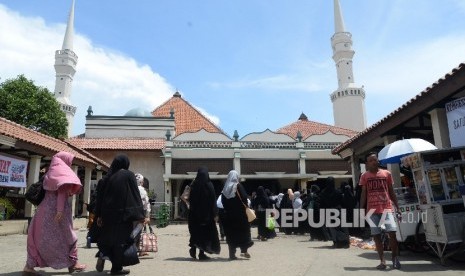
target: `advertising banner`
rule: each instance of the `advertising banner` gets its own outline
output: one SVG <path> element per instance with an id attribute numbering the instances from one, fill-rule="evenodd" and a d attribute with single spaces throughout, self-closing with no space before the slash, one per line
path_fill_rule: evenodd
<path id="1" fill-rule="evenodd" d="M 0 155 L 0 186 L 15 187 L 19 187 L 21 188 L 26 187 L 26 178 L 27 166 L 28 162 L 26 161 Z"/>
<path id="2" fill-rule="evenodd" d="M 445 105 L 446 112 L 447 116 L 448 125 L 451 147 L 465 146 L 465 97 L 463 97 L 450 102 Z"/>

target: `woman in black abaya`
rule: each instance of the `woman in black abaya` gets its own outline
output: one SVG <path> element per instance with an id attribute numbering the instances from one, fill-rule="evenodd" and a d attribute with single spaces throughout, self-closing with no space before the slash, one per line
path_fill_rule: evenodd
<path id="1" fill-rule="evenodd" d="M 109 172 L 99 184 L 100 187 L 97 201 L 98 225 L 101 227 L 98 245 L 100 253 L 96 268 L 100 273 L 103 269 L 104 263 L 102 256 L 107 256 L 112 263 L 111 274 L 116 275 L 128 274 L 129 270 L 123 270 L 123 259 L 124 245 L 128 243 L 133 227 L 134 222 L 138 221 L 144 223 L 145 217 L 142 202 L 134 173 L 128 170 L 130 162 L 127 156 L 123 155 L 118 155 L 112 162 Z"/>
<path id="2" fill-rule="evenodd" d="M 211 254 L 220 254 L 220 244 L 215 219 L 217 217 L 218 213 L 216 202 L 216 197 L 213 185 L 209 179 L 208 168 L 203 167 L 198 170 L 196 178 L 191 185 L 191 189 L 189 199 L 190 207 L 188 217 L 188 226 L 191 237 L 189 243 L 190 248 L 189 253 L 192 258 L 196 258 L 196 249 L 198 248 L 200 252 L 198 256 L 199 260 L 206 260 L 210 258 L 204 252 Z"/>
<path id="3" fill-rule="evenodd" d="M 247 249 L 254 244 L 251 238 L 250 224 L 248 221 L 245 211 L 245 206 L 247 206 L 247 194 L 243 186 L 239 182 L 239 175 L 237 171 L 233 170 L 229 172 L 229 173 L 222 192 L 221 198 L 224 210 L 220 218 L 221 222 L 222 222 L 229 250 L 229 259 L 233 260 L 238 258 L 235 256 L 236 248 L 239 247 L 241 251 L 241 256 L 247 258 L 251 257 Z"/>
<path id="4" fill-rule="evenodd" d="M 252 201 L 252 207 L 255 211 L 257 216 L 257 223 L 258 233 L 259 239 L 262 241 L 266 241 L 269 237 L 270 239 L 270 233 L 267 227 L 266 226 L 267 221 L 266 214 L 266 209 L 270 208 L 271 206 L 270 201 L 267 195 L 266 194 L 263 186 L 259 186 L 257 189 L 257 194 L 256 198 Z"/>

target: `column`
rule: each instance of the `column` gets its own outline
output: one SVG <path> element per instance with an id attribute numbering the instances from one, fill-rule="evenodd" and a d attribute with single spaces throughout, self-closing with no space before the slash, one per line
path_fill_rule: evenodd
<path id="1" fill-rule="evenodd" d="M 69 200 L 71 207 L 71 213 L 73 216 L 73 220 L 77 214 L 76 201 L 76 195 L 73 195 Z M 74 165 L 71 167 L 75 174 L 77 175 L 78 171 L 78 166 Z"/>
<path id="2" fill-rule="evenodd" d="M 394 188 L 399 187 L 401 187 L 401 183 L 400 168 L 399 163 L 394 163 L 396 164 L 387 164 L 387 169 L 391 172 L 394 184 Z M 386 145 L 396 141 L 397 137 L 393 135 L 388 135 L 390 136 L 384 136 L 383 138 L 385 146 Z"/>
<path id="3" fill-rule="evenodd" d="M 41 163 L 41 159 L 42 157 L 38 155 L 33 155 L 30 157 L 29 164 L 29 168 L 27 180 L 27 187 L 36 182 L 39 180 L 40 167 Z M 30 202 L 26 200 L 25 203 L 25 217 L 29 219 L 32 218 L 33 214 L 33 207 L 34 207 Z"/>
<path id="4" fill-rule="evenodd" d="M 233 168 L 237 171 L 240 176 L 241 173 L 241 165 L 240 160 L 241 156 L 240 152 L 234 152 Z"/>
<path id="5" fill-rule="evenodd" d="M 82 199 L 84 203 L 90 203 L 90 197 L 91 183 L 92 169 L 88 167 L 86 167 L 85 170 L 85 174 L 83 186 L 83 199 Z M 88 217 L 88 213 L 87 206 L 86 204 L 83 205 L 83 209 L 82 216 L 84 217 Z"/>
<path id="6" fill-rule="evenodd" d="M 299 156 L 298 173 L 302 176 L 306 174 L 306 152 L 299 150 Z M 307 188 L 307 178 L 301 178 L 299 181 L 300 191 L 304 192 Z M 302 144 L 301 148 L 303 148 L 303 143 L 296 143 L 298 144 Z"/>
<path id="7" fill-rule="evenodd" d="M 170 180 L 165 180 L 164 183 L 165 191 L 164 198 L 164 202 L 171 202 L 171 184 Z"/>
<path id="8" fill-rule="evenodd" d="M 103 178 L 103 172 L 100 170 L 99 169 L 96 173 L 96 176 L 97 184 L 99 180 Z"/>
<path id="9" fill-rule="evenodd" d="M 436 108 L 429 112 L 431 119 L 433 133 L 434 141 L 435 146 L 440 149 L 447 148 L 451 148 L 449 133 L 447 118 L 445 108 Z"/>
<path id="10" fill-rule="evenodd" d="M 173 218 L 179 218 L 179 197 L 177 196 L 175 197 L 174 198 L 174 214 Z"/>
<path id="11" fill-rule="evenodd" d="M 352 174 L 352 178 L 353 188 L 355 189 L 359 181 L 359 180 L 361 173 L 360 163 L 358 157 L 356 157 L 353 153 L 352 155 L 349 162 L 350 162 Z"/>

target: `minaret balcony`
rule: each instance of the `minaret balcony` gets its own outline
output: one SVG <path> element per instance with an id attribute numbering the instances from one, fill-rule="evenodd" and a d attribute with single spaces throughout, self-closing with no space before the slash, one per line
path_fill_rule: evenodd
<path id="1" fill-rule="evenodd" d="M 70 105 L 66 104 L 62 104 L 62 102 L 60 105 L 62 110 L 66 113 L 69 113 L 74 116 L 77 109 L 77 107 Z"/>

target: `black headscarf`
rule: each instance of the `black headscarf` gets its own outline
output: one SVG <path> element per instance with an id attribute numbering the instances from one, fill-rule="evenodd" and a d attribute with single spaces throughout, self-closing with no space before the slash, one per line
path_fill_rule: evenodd
<path id="1" fill-rule="evenodd" d="M 123 155 L 118 155 L 112 162 L 109 172 L 103 180 L 103 193 L 101 203 L 101 214 L 103 223 L 118 223 L 141 220 L 145 217 L 141 199 L 137 183 L 134 173 L 128 170 L 130 162 L 127 156 Z"/>
<path id="2" fill-rule="evenodd" d="M 252 204 L 254 209 L 265 209 L 270 207 L 270 202 L 269 198 L 266 194 L 265 190 L 263 186 L 259 186 L 257 189 L 256 196 Z"/>
<path id="3" fill-rule="evenodd" d="M 193 219 L 198 221 L 202 223 L 202 221 L 206 223 L 214 219 L 218 212 L 216 202 L 216 197 L 214 188 L 212 183 L 210 180 L 208 170 L 205 166 L 198 169 L 197 175 L 195 179 L 191 185 L 191 189 L 189 198 L 190 208 L 189 214 Z"/>
<path id="4" fill-rule="evenodd" d="M 321 207 L 324 208 L 335 208 L 340 207 L 341 201 L 342 201 L 342 197 L 341 193 L 337 190 L 335 188 L 335 179 L 331 176 L 326 179 L 326 187 L 321 191 L 320 195 L 320 199 Z"/>
<path id="5" fill-rule="evenodd" d="M 98 181 L 97 190 L 96 188 L 97 196 L 96 194 L 95 215 L 98 217 L 102 216 L 101 215 L 101 208 L 103 200 L 105 185 L 108 181 L 108 180 L 113 174 L 121 169 L 125 169 L 127 170 L 129 168 L 130 164 L 129 158 L 126 155 L 122 154 L 116 156 L 112 162 L 108 172 L 107 173 L 103 178 Z"/>

